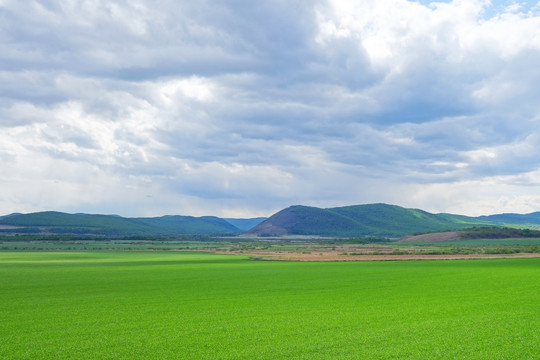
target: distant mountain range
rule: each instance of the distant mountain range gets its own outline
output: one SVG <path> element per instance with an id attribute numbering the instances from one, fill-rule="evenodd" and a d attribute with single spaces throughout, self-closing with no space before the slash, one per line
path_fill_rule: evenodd
<path id="1" fill-rule="evenodd" d="M 47 211 L 27 214 L 13 214 L 0 217 L 0 233 L 22 233 L 31 234 L 35 233 L 46 234 L 66 234 L 112 236 L 156 236 L 177 235 L 224 234 L 233 235 L 242 233 L 247 230 L 246 225 L 253 227 L 266 218 L 246 219 L 230 219 L 226 220 L 218 217 L 210 216 L 197 217 L 173 215 L 148 218 L 126 218 L 115 215 L 71 214 L 59 212 Z"/>
<path id="2" fill-rule="evenodd" d="M 369 204 L 331 208 L 321 208 L 297 205 L 282 210 L 268 218 L 259 217 L 246 219 L 222 218 L 211 216 L 198 217 L 174 215 L 146 218 L 126 218 L 116 215 L 71 214 L 49 211 L 26 214 L 16 213 L 0 217 L 0 233 L 39 234 L 62 234 L 112 236 L 165 236 L 188 235 L 236 235 L 244 233 L 255 236 L 306 235 L 341 237 L 375 236 L 398 237 L 419 233 L 454 230 L 483 226 L 502 226 L 520 228 L 540 229 L 540 212 L 528 214 L 503 214 L 475 217 L 450 214 L 434 214 L 418 209 L 409 209 L 398 206 L 385 204 Z"/>

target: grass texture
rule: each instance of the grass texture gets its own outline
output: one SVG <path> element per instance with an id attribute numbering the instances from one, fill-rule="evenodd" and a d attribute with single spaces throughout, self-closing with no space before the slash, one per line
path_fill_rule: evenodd
<path id="1" fill-rule="evenodd" d="M 0 359 L 517 359 L 534 359 L 540 352 L 540 258 L 444 261 L 340 262 L 315 263 L 250 261 L 243 257 L 171 252 L 2 252 L 0 256 Z"/>

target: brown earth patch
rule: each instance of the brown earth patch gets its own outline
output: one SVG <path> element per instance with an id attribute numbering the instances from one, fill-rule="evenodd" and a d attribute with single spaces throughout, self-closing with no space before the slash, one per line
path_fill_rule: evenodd
<path id="1" fill-rule="evenodd" d="M 335 256 L 329 255 L 298 254 L 290 255 L 266 255 L 260 256 L 260 260 L 289 261 L 385 261 L 408 260 L 451 260 L 474 259 L 485 259 L 508 258 L 523 258 L 540 257 L 540 254 L 530 253 L 520 253 L 518 254 L 482 254 L 460 255 L 426 255 L 418 254 L 396 255 L 387 254 L 383 255 L 339 255 Z"/>
<path id="2" fill-rule="evenodd" d="M 268 250 L 236 251 L 212 251 L 212 253 L 223 254 L 249 256 L 254 259 L 261 260 L 286 261 L 381 261 L 404 260 L 448 260 L 471 259 L 519 258 L 540 257 L 540 254 L 534 253 L 498 254 L 461 254 L 433 255 L 421 254 L 419 250 L 408 249 L 409 254 L 392 254 L 393 249 L 378 247 L 361 248 L 355 247 L 340 247 L 339 250 L 313 249 L 310 251 L 272 251 Z M 410 253 L 415 251 L 419 252 L 418 254 Z M 373 252 L 380 252 L 380 254 L 373 254 Z"/>
<path id="3" fill-rule="evenodd" d="M 454 241 L 461 240 L 461 235 L 457 232 L 442 232 L 438 233 L 434 233 L 424 234 L 419 235 L 407 236 L 399 240 L 401 242 L 435 242 Z"/>

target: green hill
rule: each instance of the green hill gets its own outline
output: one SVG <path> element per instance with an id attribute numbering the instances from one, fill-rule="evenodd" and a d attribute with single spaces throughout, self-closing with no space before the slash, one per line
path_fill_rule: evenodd
<path id="1" fill-rule="evenodd" d="M 11 213 L 13 214 L 4 215 L 0 216 L 0 219 L 5 218 L 16 215 L 20 215 L 20 213 Z"/>
<path id="2" fill-rule="evenodd" d="M 449 214 L 433 214 L 419 209 L 408 209 L 394 205 L 382 204 L 368 204 L 324 209 L 304 206 L 292 206 L 275 214 L 248 232 L 250 234 L 263 236 L 268 235 L 309 235 L 332 236 L 380 236 L 397 237 L 420 232 L 464 229 L 472 226 L 487 225 L 492 224 L 488 221 L 476 218 Z"/>
<path id="3" fill-rule="evenodd" d="M 450 214 L 435 214 L 417 209 L 410 209 L 388 204 L 367 204 L 323 209 L 315 207 L 295 205 L 280 211 L 269 218 L 237 219 L 224 219 L 212 216 L 197 217 L 173 215 L 159 217 L 127 218 L 115 215 L 71 214 L 49 211 L 26 214 L 16 214 L 0 217 L 0 233 L 43 234 L 67 234 L 121 237 L 126 236 L 154 236 L 239 234 L 251 228 L 246 234 L 261 236 L 276 235 L 306 235 L 340 237 L 352 237 L 371 236 L 396 238 L 417 233 L 435 232 L 489 226 L 540 229 L 540 212 L 528 214 L 504 214 L 475 217 Z"/>
<path id="4" fill-rule="evenodd" d="M 197 217 L 187 216 L 170 215 L 168 216 L 149 218 L 135 218 L 134 220 L 139 223 L 152 227 L 157 234 L 162 235 L 183 233 L 181 234 L 214 234 L 225 233 L 230 234 L 239 233 L 242 231 L 223 219 L 212 216 Z"/>
<path id="5" fill-rule="evenodd" d="M 346 216 L 331 211 L 327 209 L 322 209 L 314 207 L 302 206 L 292 206 L 275 214 L 265 221 L 250 230 L 247 234 L 266 235 L 310 235 L 333 236 L 339 233 L 341 236 L 353 236 L 359 233 L 371 232 L 371 229 Z"/>
<path id="6" fill-rule="evenodd" d="M 528 227 L 538 229 L 540 229 L 540 212 L 534 212 L 529 214 L 522 214 L 508 213 L 500 214 L 485 216 L 478 217 L 478 218 L 500 226 L 509 226 Z"/>
<path id="7" fill-rule="evenodd" d="M 48 211 L 16 215 L 0 218 L 0 225 L 18 226 L 17 232 L 28 233 L 83 234 L 110 236 L 149 236 L 195 234 L 238 234 L 242 231 L 225 220 L 216 217 L 166 216 L 154 218 L 125 218 L 113 215 L 70 214 L 59 212 Z M 5 231 L 14 232 L 13 228 Z"/>

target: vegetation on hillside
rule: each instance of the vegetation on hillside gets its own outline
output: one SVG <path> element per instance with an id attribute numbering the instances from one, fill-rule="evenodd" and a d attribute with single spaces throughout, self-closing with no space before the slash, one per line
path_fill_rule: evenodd
<path id="1" fill-rule="evenodd" d="M 393 205 L 381 204 L 369 204 L 325 209 L 303 206 L 292 206 L 277 213 L 248 232 L 252 234 L 259 235 L 279 235 L 283 234 L 298 235 L 313 235 L 347 237 L 367 236 L 388 237 L 398 237 L 416 232 L 439 231 L 448 229 L 453 230 L 463 229 L 475 225 L 485 225 L 486 221 L 464 216 L 445 214 L 433 214 L 417 209 L 408 209 Z M 275 233 L 277 228 L 281 233 Z"/>
<path id="2" fill-rule="evenodd" d="M 478 219 L 485 220 L 495 224 L 501 225 L 512 224 L 517 225 L 540 224 L 540 212 L 534 212 L 527 214 L 518 214 L 512 213 L 498 214 L 478 217 Z"/>
<path id="3" fill-rule="evenodd" d="M 180 216 L 167 216 L 152 218 L 125 218 L 113 215 L 69 214 L 58 212 L 49 211 L 35 213 L 14 215 L 0 219 L 0 225 L 7 225 L 18 228 L 9 228 L 0 229 L 4 233 L 24 233 L 93 235 L 100 236 L 120 237 L 127 236 L 158 236 L 188 234 L 237 234 L 242 231 L 226 221 L 217 217 L 208 216 L 202 217 Z"/>
<path id="4" fill-rule="evenodd" d="M 398 206 L 385 204 L 367 204 L 323 209 L 309 206 L 292 206 L 278 212 L 267 219 L 262 218 L 244 219 L 224 219 L 212 216 L 197 217 L 176 215 L 148 218 L 126 218 L 114 215 L 69 214 L 51 211 L 26 214 L 14 214 L 0 218 L 0 233 L 37 234 L 57 234 L 86 235 L 115 237 L 136 236 L 173 236 L 185 234 L 233 235 L 245 232 L 250 226 L 254 226 L 246 234 L 263 237 L 289 235 L 298 235 L 353 238 L 358 237 L 397 238 L 406 235 L 445 231 L 455 231 L 475 227 L 522 227 L 535 221 L 530 227 L 540 227 L 540 213 L 520 215 L 516 214 L 506 214 L 478 217 L 471 217 L 449 214 L 434 214 L 418 209 L 409 209 Z M 476 232 L 470 236 L 485 236 Z M 497 233 L 492 233 L 491 237 L 498 237 Z M 514 225 L 506 223 L 514 220 Z"/>
<path id="5" fill-rule="evenodd" d="M 487 227 L 474 227 L 463 230 L 459 232 L 461 238 L 465 240 L 466 239 L 494 239 L 517 238 L 540 238 L 540 231 L 536 230 L 524 229 L 507 228 Z"/>

